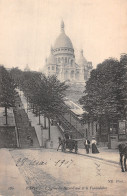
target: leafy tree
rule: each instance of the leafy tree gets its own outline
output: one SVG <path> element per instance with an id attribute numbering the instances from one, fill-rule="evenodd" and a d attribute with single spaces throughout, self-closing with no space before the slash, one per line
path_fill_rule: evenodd
<path id="1" fill-rule="evenodd" d="M 126 56 L 122 57 L 120 63 L 118 60 L 111 58 L 106 60 L 102 63 L 98 65 L 96 69 L 92 70 L 90 77 L 86 84 L 86 88 L 84 92 L 84 96 L 79 100 L 83 107 L 88 113 L 88 117 L 93 119 L 100 120 L 100 122 L 103 117 L 105 117 L 110 124 L 111 121 L 125 118 L 124 110 L 125 104 L 123 100 L 127 91 L 126 92 L 125 83 L 125 69 L 126 69 L 124 65 L 127 59 L 127 58 L 124 57 Z M 86 114 L 84 114 L 84 119 L 86 116 Z"/>
<path id="2" fill-rule="evenodd" d="M 125 118 L 127 121 L 127 54 L 121 54 L 120 61 L 121 69 L 120 74 L 122 82 L 120 82 L 120 84 L 121 96 L 119 98 L 123 104 L 123 110 L 121 110 L 121 113 L 124 119 Z"/>
<path id="3" fill-rule="evenodd" d="M 60 115 L 67 111 L 65 104 L 64 103 L 64 98 L 66 94 L 66 90 L 68 87 L 64 82 L 60 82 L 54 75 L 52 76 L 47 77 L 43 75 L 42 76 L 42 81 L 40 87 L 40 102 L 39 107 L 40 105 L 41 110 L 48 119 L 49 125 L 49 141 L 50 139 L 50 119 L 52 119 L 56 118 Z"/>
<path id="4" fill-rule="evenodd" d="M 0 70 L 1 80 L 0 82 L 1 90 L 0 105 L 5 108 L 6 126 L 8 123 L 7 119 L 8 113 L 7 115 L 7 110 L 9 107 L 13 107 L 15 102 L 15 100 L 16 90 L 15 92 L 16 84 L 15 85 L 14 81 L 10 75 L 10 73 L 2 66 L 0 66 Z"/>
<path id="5" fill-rule="evenodd" d="M 13 68 L 10 70 L 10 74 L 11 76 L 15 82 L 18 88 L 21 89 L 22 84 L 23 80 L 23 72 L 19 69 L 16 67 L 17 68 Z"/>
<path id="6" fill-rule="evenodd" d="M 33 72 L 27 71 L 29 72 L 22 72 L 21 77 L 20 85 L 22 90 L 23 90 L 24 94 L 27 98 L 29 102 L 33 104 L 36 108 L 36 112 L 37 112 L 40 118 L 41 113 L 42 114 L 48 119 L 49 129 L 49 141 L 50 139 L 50 120 L 56 118 L 64 112 L 66 111 L 66 107 L 64 103 L 64 98 L 66 95 L 66 90 L 68 87 L 64 82 L 60 82 L 56 77 L 57 76 L 51 76 L 47 77 L 44 75 L 38 72 Z M 16 74 L 13 73 L 14 78 L 17 78 Z M 18 71 L 16 70 L 15 70 L 16 72 Z M 40 119 L 39 122 L 40 124 Z"/>

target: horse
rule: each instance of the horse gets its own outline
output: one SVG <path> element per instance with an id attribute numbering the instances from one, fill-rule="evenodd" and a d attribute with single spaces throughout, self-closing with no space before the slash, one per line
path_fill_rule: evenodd
<path id="1" fill-rule="evenodd" d="M 127 157 L 127 145 L 123 144 L 119 144 L 118 147 L 120 156 L 120 160 L 121 168 L 122 172 L 123 172 L 127 171 L 126 161 Z"/>

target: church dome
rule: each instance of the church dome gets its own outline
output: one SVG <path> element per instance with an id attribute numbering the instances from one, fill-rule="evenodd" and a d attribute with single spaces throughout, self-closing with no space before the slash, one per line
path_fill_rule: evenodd
<path id="1" fill-rule="evenodd" d="M 56 60 L 54 55 L 53 54 L 53 49 L 51 47 L 51 52 L 49 58 L 47 59 L 47 63 L 48 65 L 52 64 L 56 64 Z"/>
<path id="2" fill-rule="evenodd" d="M 78 60 L 78 64 L 81 65 L 85 65 L 83 66 L 87 65 L 87 61 L 84 56 L 83 54 L 83 50 L 81 50 L 79 59 Z"/>
<path id="3" fill-rule="evenodd" d="M 54 49 L 61 48 L 68 48 L 73 49 L 73 46 L 71 41 L 69 37 L 65 34 L 64 29 L 64 23 L 62 20 L 61 25 L 61 33 L 56 40 L 54 45 Z"/>

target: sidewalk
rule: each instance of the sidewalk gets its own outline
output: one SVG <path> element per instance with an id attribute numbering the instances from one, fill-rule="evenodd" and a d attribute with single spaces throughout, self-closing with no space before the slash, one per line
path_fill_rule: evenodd
<path id="1" fill-rule="evenodd" d="M 22 176 L 21 175 L 18 169 L 15 164 L 15 163 L 8 150 L 9 149 L 0 149 L 0 157 L 3 157 L 0 160 L 0 195 L 3 196 L 11 195 L 14 196 L 33 196 L 33 195 Z"/>
<path id="2" fill-rule="evenodd" d="M 119 155 L 118 149 L 109 149 L 106 147 L 101 147 L 99 148 L 98 149 L 100 153 L 96 154 L 92 154 L 91 150 L 90 148 L 90 153 L 88 154 L 86 154 L 86 150 L 84 149 L 80 149 L 79 147 L 78 152 L 81 156 L 82 155 L 93 158 L 94 159 L 102 160 L 108 162 L 116 164 L 119 164 L 119 158 L 120 160 Z"/>

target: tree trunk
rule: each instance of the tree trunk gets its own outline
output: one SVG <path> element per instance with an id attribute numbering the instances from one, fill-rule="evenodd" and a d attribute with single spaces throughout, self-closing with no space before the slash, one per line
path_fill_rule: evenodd
<path id="1" fill-rule="evenodd" d="M 35 107 L 33 103 L 33 115 L 35 112 Z"/>
<path id="2" fill-rule="evenodd" d="M 50 118 L 48 118 L 48 124 L 49 136 L 49 141 L 51 139 L 50 136 Z"/>
<path id="3" fill-rule="evenodd" d="M 28 96 L 27 98 L 27 115 L 28 113 Z"/>
<path id="4" fill-rule="evenodd" d="M 38 109 L 36 104 L 35 106 L 35 110 L 36 118 L 38 115 Z"/>
<path id="5" fill-rule="evenodd" d="M 5 107 L 5 116 L 6 120 L 5 124 L 7 125 L 8 124 L 7 111 L 7 107 Z"/>
<path id="6" fill-rule="evenodd" d="M 39 126 L 41 124 L 40 117 L 40 108 L 39 111 Z"/>
<path id="7" fill-rule="evenodd" d="M 44 114 L 44 127 L 46 130 L 46 118 Z"/>

